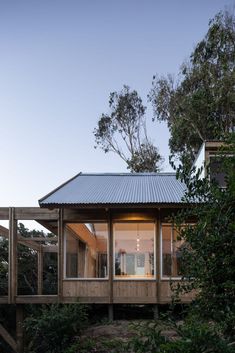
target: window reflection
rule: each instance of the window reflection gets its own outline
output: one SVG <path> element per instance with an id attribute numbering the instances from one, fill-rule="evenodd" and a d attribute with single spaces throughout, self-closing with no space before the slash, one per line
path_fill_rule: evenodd
<path id="1" fill-rule="evenodd" d="M 162 227 L 162 275 L 166 277 L 177 277 L 181 275 L 181 258 L 184 241 L 185 240 L 182 240 L 178 239 L 178 235 L 177 230 L 173 228 L 172 224 L 163 224 Z"/>
<path id="2" fill-rule="evenodd" d="M 66 278 L 106 278 L 108 275 L 107 255 L 108 237 L 108 227 L 106 223 L 91 223 L 87 224 L 83 223 L 67 223 L 65 227 L 66 241 Z"/>
<path id="3" fill-rule="evenodd" d="M 116 278 L 152 278 L 154 275 L 154 223 L 114 223 L 114 240 L 115 244 L 114 248 L 115 254 L 115 274 Z"/>

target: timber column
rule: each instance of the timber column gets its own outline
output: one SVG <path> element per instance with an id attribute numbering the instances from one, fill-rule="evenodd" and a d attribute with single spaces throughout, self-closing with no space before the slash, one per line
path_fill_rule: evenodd
<path id="1" fill-rule="evenodd" d="M 113 321 L 114 317 L 113 310 L 113 234 L 112 219 L 111 214 L 109 209 L 108 220 L 109 220 L 108 223 L 109 243 L 109 286 L 109 298 L 108 311 L 108 315 L 109 321 Z"/>
<path id="2" fill-rule="evenodd" d="M 8 303 L 10 304 L 14 304 L 15 302 L 17 291 L 17 222 L 15 219 L 15 209 L 13 208 L 9 208 L 9 241 L 8 262 L 8 272 L 9 276 L 8 283 Z"/>
<path id="3" fill-rule="evenodd" d="M 58 301 L 61 302 L 62 302 L 63 298 L 63 272 L 64 254 L 64 234 L 63 217 L 63 213 L 64 215 L 63 209 L 59 209 L 58 229 L 58 274 Z"/>
<path id="4" fill-rule="evenodd" d="M 18 305 L 20 304 L 16 305 L 16 335 L 17 349 L 17 353 L 23 353 L 24 348 L 23 333 L 23 324 L 24 316 L 23 305 Z"/>

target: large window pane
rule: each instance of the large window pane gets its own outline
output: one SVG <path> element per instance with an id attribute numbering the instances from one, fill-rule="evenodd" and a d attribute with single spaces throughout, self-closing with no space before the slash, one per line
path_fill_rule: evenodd
<path id="1" fill-rule="evenodd" d="M 108 264 L 107 260 L 108 236 L 108 227 L 106 223 L 67 223 L 65 227 L 66 241 L 66 278 L 104 278 L 108 277 Z"/>
<path id="2" fill-rule="evenodd" d="M 163 225 L 162 228 L 162 264 L 163 272 L 162 270 L 163 276 L 172 276 L 172 226 L 170 225 Z"/>
<path id="3" fill-rule="evenodd" d="M 115 265 L 115 274 L 116 278 L 152 278 L 154 275 L 154 238 L 155 230 L 154 223 L 114 223 L 114 247 L 115 255 L 114 253 Z"/>
<path id="4" fill-rule="evenodd" d="M 178 235 L 177 230 L 173 228 L 172 224 L 163 224 L 162 227 L 162 273 L 163 277 L 177 277 L 181 275 L 181 258 L 182 248 L 184 241 L 178 239 Z"/>
<path id="5" fill-rule="evenodd" d="M 211 156 L 210 159 L 209 169 L 210 171 L 210 179 L 215 181 L 218 185 L 218 186 L 222 188 L 226 188 L 226 174 L 223 165 L 221 157 Z"/>
<path id="6" fill-rule="evenodd" d="M 178 276 L 179 276 L 183 273 L 181 271 L 182 265 L 181 263 L 183 244 L 185 244 L 184 240 L 179 239 L 179 234 L 176 229 L 173 229 L 173 255 L 172 253 L 173 261 L 173 267 L 172 269 L 173 273 L 173 277 Z"/>

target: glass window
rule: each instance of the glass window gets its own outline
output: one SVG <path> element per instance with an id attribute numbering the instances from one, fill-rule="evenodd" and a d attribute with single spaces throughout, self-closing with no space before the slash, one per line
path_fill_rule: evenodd
<path id="1" fill-rule="evenodd" d="M 108 278 L 108 262 L 107 258 L 108 240 L 108 225 L 105 223 L 67 223 L 65 227 L 66 243 L 66 278 Z"/>
<path id="2" fill-rule="evenodd" d="M 218 184 L 219 187 L 224 188 L 226 187 L 226 174 L 223 167 L 222 159 L 218 157 L 214 156 L 216 157 L 210 157 L 210 179 L 214 181 Z"/>
<path id="3" fill-rule="evenodd" d="M 116 278 L 154 278 L 154 241 L 155 227 L 154 223 L 114 223 L 114 257 L 115 261 L 114 268 Z"/>
<path id="4" fill-rule="evenodd" d="M 162 273 L 163 277 L 177 277 L 181 275 L 181 257 L 182 249 L 184 242 L 184 240 L 179 240 L 177 231 L 174 229 L 172 224 L 163 224 L 162 227 Z"/>

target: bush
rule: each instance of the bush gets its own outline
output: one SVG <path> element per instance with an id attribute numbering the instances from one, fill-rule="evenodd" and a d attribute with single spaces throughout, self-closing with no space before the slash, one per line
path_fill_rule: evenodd
<path id="1" fill-rule="evenodd" d="M 173 342 L 169 342 L 165 344 L 160 347 L 160 352 L 163 353 L 213 353 L 230 353 L 235 352 L 234 346 L 230 345 L 228 340 L 225 339 L 220 330 L 220 327 L 215 325 L 211 323 L 201 322 L 196 318 L 191 318 L 191 320 L 183 325 L 178 329 L 179 339 Z"/>
<path id="2" fill-rule="evenodd" d="M 24 323 L 28 344 L 27 352 L 34 353 L 60 353 L 64 352 L 65 348 L 74 341 L 74 336 L 79 335 L 81 331 L 81 329 L 85 327 L 87 323 L 87 306 L 80 304 L 76 304 L 62 305 L 57 304 L 53 305 L 44 306 L 38 311 L 26 319 Z"/>
<path id="3" fill-rule="evenodd" d="M 129 340 L 126 344 L 126 348 L 125 352 L 146 353 L 155 353 L 160 352 L 160 345 L 165 343 L 166 342 L 166 338 L 165 337 L 161 335 L 161 330 L 159 327 L 159 322 L 141 322 L 139 323 L 133 324 L 132 327 L 135 331 L 136 335 Z"/>

